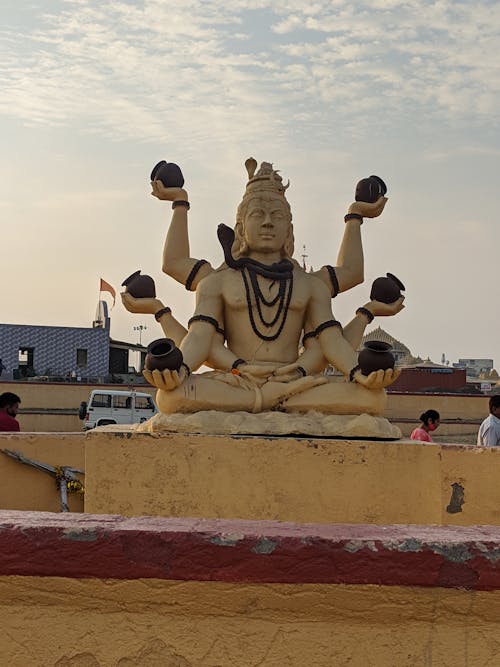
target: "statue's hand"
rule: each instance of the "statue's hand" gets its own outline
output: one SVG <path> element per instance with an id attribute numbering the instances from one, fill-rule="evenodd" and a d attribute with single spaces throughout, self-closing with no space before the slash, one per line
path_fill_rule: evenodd
<path id="1" fill-rule="evenodd" d="M 242 377 L 245 377 L 260 386 L 266 382 L 273 375 L 278 365 L 274 363 L 264 364 L 250 364 L 246 363 L 240 365 L 238 369 Z"/>
<path id="2" fill-rule="evenodd" d="M 382 389 L 392 384 L 400 375 L 400 369 L 387 369 L 386 371 L 382 370 L 374 371 L 367 376 L 363 375 L 359 370 L 354 373 L 354 378 L 356 382 L 371 390 Z"/>
<path id="3" fill-rule="evenodd" d="M 300 365 L 297 360 L 297 362 L 283 366 L 277 369 L 273 375 L 272 380 L 276 382 L 283 382 L 285 383 L 302 378 L 303 374 L 299 369 Z"/>
<path id="4" fill-rule="evenodd" d="M 406 297 L 402 296 L 394 302 L 388 304 L 378 301 L 374 300 L 368 303 L 365 307 L 375 316 L 392 316 L 397 314 L 405 307 L 403 302 Z"/>
<path id="5" fill-rule="evenodd" d="M 143 375 L 147 381 L 158 389 L 165 391 L 172 391 L 181 385 L 187 377 L 187 374 L 183 366 L 179 371 L 171 371 L 167 369 L 162 371 L 156 370 L 150 371 L 146 369 L 143 370 Z"/>
<path id="6" fill-rule="evenodd" d="M 121 295 L 122 302 L 127 311 L 138 314 L 154 314 L 163 308 L 163 303 L 159 300 L 155 298 L 139 298 L 133 297 L 129 292 L 123 292 Z"/>
<path id="7" fill-rule="evenodd" d="M 378 217 L 382 212 L 388 200 L 386 197 L 380 197 L 377 201 L 373 203 L 358 201 L 354 202 L 349 206 L 348 213 L 357 213 L 365 217 L 371 218 Z"/>
<path id="8" fill-rule="evenodd" d="M 179 200 L 183 200 L 188 201 L 188 196 L 187 191 L 181 188 L 177 187 L 165 187 L 161 180 L 156 180 L 151 182 L 152 190 L 151 195 L 156 197 L 161 200 L 170 201 Z"/>

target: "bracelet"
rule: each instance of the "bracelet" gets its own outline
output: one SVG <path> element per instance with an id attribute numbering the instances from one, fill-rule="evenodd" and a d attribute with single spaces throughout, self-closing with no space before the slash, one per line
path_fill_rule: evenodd
<path id="1" fill-rule="evenodd" d="M 321 324 L 317 327 L 315 331 L 315 335 L 318 336 L 326 329 L 332 327 L 340 327 L 342 330 L 342 326 L 340 322 L 334 319 L 328 321 L 326 321 Z"/>
<path id="2" fill-rule="evenodd" d="M 201 259 L 195 263 L 188 276 L 185 283 L 185 288 L 190 291 L 192 290 L 192 284 L 198 272 L 203 265 L 208 263 L 207 260 Z"/>
<path id="3" fill-rule="evenodd" d="M 169 307 L 163 307 L 154 314 L 154 317 L 158 323 L 162 316 L 168 313 L 171 313 L 171 308 Z"/>
<path id="4" fill-rule="evenodd" d="M 308 338 L 312 338 L 316 336 L 316 331 L 314 330 L 311 331 L 303 334 L 302 340 L 303 344 Z"/>
<path id="5" fill-rule="evenodd" d="M 233 369 L 237 369 L 238 366 L 242 364 L 245 364 L 246 362 L 244 359 L 238 358 L 232 364 L 231 368 Z"/>
<path id="6" fill-rule="evenodd" d="M 361 214 L 355 213 L 349 213 L 344 216 L 344 222 L 349 222 L 347 221 L 355 219 L 359 220 L 362 225 L 363 221 L 363 217 Z"/>
<path id="7" fill-rule="evenodd" d="M 359 307 L 356 311 L 356 315 L 359 314 L 366 316 L 368 320 L 368 323 L 371 323 L 373 321 L 374 317 L 373 313 L 366 308 L 364 307 Z"/>
<path id="8" fill-rule="evenodd" d="M 181 367 L 184 367 L 186 371 L 188 378 L 191 374 L 191 370 L 188 365 L 184 362 L 182 362 L 181 365 Z"/>
<path id="9" fill-rule="evenodd" d="M 359 365 L 355 365 L 351 370 L 349 374 L 349 381 L 352 382 L 354 381 L 354 375 L 359 369 L 360 371 L 360 367 Z"/>
<path id="10" fill-rule="evenodd" d="M 301 373 L 304 378 L 307 374 L 306 370 L 301 366 L 297 366 L 297 370 Z"/>
<path id="11" fill-rule="evenodd" d="M 184 200 L 176 200 L 172 202 L 172 209 L 174 209 L 179 206 L 184 206 L 188 211 L 190 208 L 190 204 L 188 201 Z"/>

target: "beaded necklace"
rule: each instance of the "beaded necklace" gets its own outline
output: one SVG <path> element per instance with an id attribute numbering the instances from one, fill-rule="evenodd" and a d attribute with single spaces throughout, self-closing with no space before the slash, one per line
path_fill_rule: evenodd
<path id="1" fill-rule="evenodd" d="M 281 333 L 285 324 L 291 299 L 293 287 L 293 263 L 289 260 L 285 259 L 271 265 L 266 265 L 250 258 L 243 257 L 235 260 L 232 255 L 231 249 L 234 241 L 234 231 L 225 225 L 219 225 L 217 231 L 219 240 L 223 248 L 225 261 L 228 266 L 241 272 L 244 285 L 250 323 L 253 331 L 260 339 L 268 342 L 276 340 Z M 279 283 L 278 291 L 275 297 L 268 299 L 264 296 L 258 281 L 258 276 L 272 280 L 270 289 L 275 282 Z M 262 306 L 275 309 L 274 315 L 271 315 L 271 319 L 266 319 L 263 312 Z M 268 329 L 278 324 L 278 328 L 274 334 L 268 335 L 263 328 Z M 252 300 L 255 301 L 259 322 L 256 321 Z"/>

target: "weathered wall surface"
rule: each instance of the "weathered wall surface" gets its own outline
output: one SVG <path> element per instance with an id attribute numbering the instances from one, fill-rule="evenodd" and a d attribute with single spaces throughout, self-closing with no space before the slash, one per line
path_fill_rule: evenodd
<path id="1" fill-rule="evenodd" d="M 329 527 L 237 522 L 172 521 L 147 518 L 126 521 L 119 517 L 43 515 L 23 517 L 18 513 L 0 512 L 0 665 L 56 665 L 60 667 L 256 667 L 398 666 L 461 667 L 497 664 L 500 647 L 498 620 L 500 613 L 498 554 L 500 545 L 497 531 L 482 529 L 346 526 Z"/>
<path id="2" fill-rule="evenodd" d="M 133 434 L 92 431 L 86 435 L 86 488 L 85 511 L 92 513 L 115 513 L 127 516 L 150 515 L 179 517 L 232 518 L 327 523 L 345 522 L 382 524 L 395 523 L 462 525 L 485 524 L 500 525 L 500 450 L 418 443 L 413 441 L 381 442 L 286 438 Z"/>
<path id="3" fill-rule="evenodd" d="M 19 463 L 0 451 L 0 509 L 34 510 L 58 512 L 60 508 L 60 494 L 56 487 L 54 477 L 25 464 Z M 52 466 L 63 465 L 81 469 L 85 468 L 84 444 L 85 434 L 31 433 L 12 434 L 0 433 L 0 449 L 8 449 L 21 452 L 24 456 Z M 70 495 L 68 498 L 70 510 L 74 512 L 83 512 L 83 498 L 79 495 Z"/>
<path id="4" fill-rule="evenodd" d="M 500 450 L 464 446 L 432 445 L 403 440 L 399 442 L 337 441 L 310 439 L 233 437 L 126 434 L 92 431 L 87 434 L 40 433 L 36 434 L 0 434 L 0 447 L 20 451 L 27 457 L 52 465 L 67 465 L 85 470 L 85 511 L 93 513 L 116 513 L 128 516 L 149 515 L 181 517 L 238 518 L 327 523 L 331 522 L 466 525 L 500 525 Z M 60 495 L 51 476 L 15 461 L 0 452 L 0 509 L 59 511 Z M 80 512 L 84 509 L 81 497 L 71 495 L 70 502 L 71 511 Z"/>

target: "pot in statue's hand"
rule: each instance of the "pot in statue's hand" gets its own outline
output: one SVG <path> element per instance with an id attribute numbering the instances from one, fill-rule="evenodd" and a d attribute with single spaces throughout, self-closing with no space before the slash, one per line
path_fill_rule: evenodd
<path id="1" fill-rule="evenodd" d="M 151 181 L 160 180 L 166 188 L 175 187 L 182 188 L 185 181 L 180 167 L 174 163 L 168 163 L 164 160 L 163 160 L 156 164 L 151 173 L 150 177 Z"/>
<path id="2" fill-rule="evenodd" d="M 183 356 L 181 350 L 175 345 L 174 341 L 168 338 L 162 338 L 153 341 L 148 346 L 145 361 L 145 368 L 150 371 L 154 370 L 158 370 L 162 371 L 166 369 L 173 371 L 178 371 L 183 361 Z"/>
<path id="3" fill-rule="evenodd" d="M 366 341 L 363 348 L 358 355 L 358 363 L 363 374 L 367 376 L 373 371 L 384 370 L 394 368 L 395 362 L 395 358 L 391 352 L 392 346 L 387 342 L 372 340 L 374 341 Z"/>
<path id="4" fill-rule="evenodd" d="M 370 299 L 389 304 L 394 302 L 401 297 L 401 291 L 405 291 L 405 286 L 393 273 L 387 273 L 385 277 L 379 277 L 373 281 L 370 294 Z"/>
<path id="5" fill-rule="evenodd" d="M 370 177 L 360 180 L 357 184 L 355 194 L 355 200 L 364 202 L 373 203 L 386 194 L 387 190 L 387 186 L 381 178 L 375 175 L 371 175 Z"/>
<path id="6" fill-rule="evenodd" d="M 125 286 L 125 291 L 129 293 L 136 298 L 155 298 L 156 296 L 155 284 L 153 278 L 147 275 L 141 275 L 141 270 L 136 271 L 123 281 L 122 286 Z"/>

